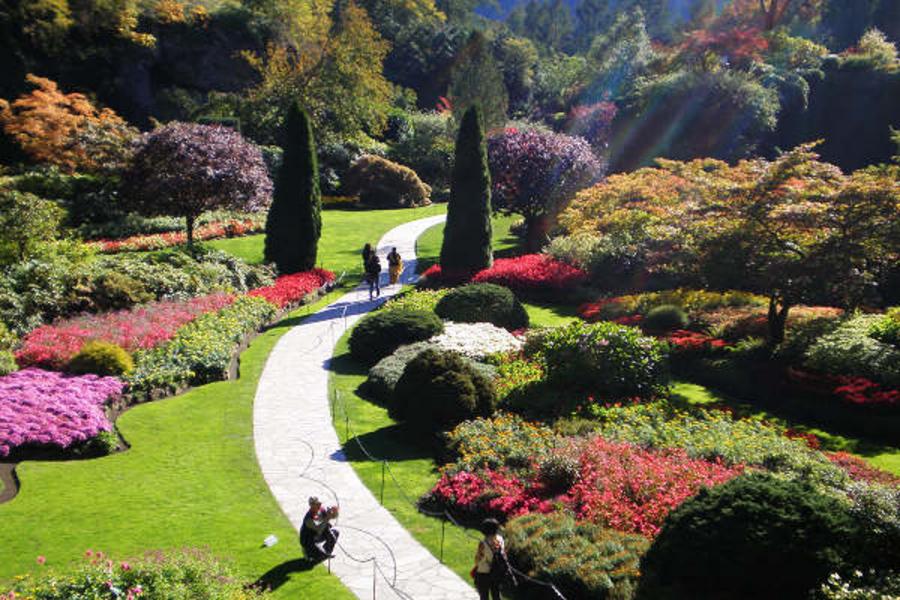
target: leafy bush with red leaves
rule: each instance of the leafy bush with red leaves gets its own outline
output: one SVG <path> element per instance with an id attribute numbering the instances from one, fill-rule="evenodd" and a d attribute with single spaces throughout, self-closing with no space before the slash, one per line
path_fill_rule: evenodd
<path id="1" fill-rule="evenodd" d="M 270 303 L 280 308 L 300 302 L 309 294 L 317 290 L 323 286 L 335 280 L 335 276 L 333 272 L 319 268 L 315 268 L 311 270 L 278 277 L 273 285 L 251 290 L 248 295 L 261 297 Z"/>
<path id="2" fill-rule="evenodd" d="M 833 395 L 851 404 L 859 406 L 874 406 L 895 407 L 900 405 L 900 390 L 894 389 L 888 389 L 864 377 L 838 376 L 791 368 L 786 371 L 788 379 L 799 389 L 803 391 L 821 395 Z"/>
<path id="3" fill-rule="evenodd" d="M 492 283 L 505 286 L 516 291 L 527 292 L 559 292 L 571 290 L 587 281 L 589 275 L 583 270 L 542 254 L 529 254 L 513 258 L 496 259 L 492 267 L 474 273 L 458 272 L 445 272 L 440 265 L 433 265 L 422 274 L 428 282 L 443 285 L 458 285 L 465 282 Z"/>
<path id="4" fill-rule="evenodd" d="M 826 452 L 825 455 L 831 462 L 845 470 L 853 480 L 890 485 L 900 485 L 900 477 L 872 466 L 864 461 L 863 459 L 846 452 Z"/>

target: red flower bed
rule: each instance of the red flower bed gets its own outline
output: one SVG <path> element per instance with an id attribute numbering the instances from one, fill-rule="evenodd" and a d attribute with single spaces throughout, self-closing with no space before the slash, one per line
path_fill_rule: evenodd
<path id="1" fill-rule="evenodd" d="M 445 472 L 429 494 L 432 500 L 472 517 L 480 517 L 486 514 L 501 516 L 506 519 L 532 512 L 551 512 L 554 508 L 551 499 L 542 496 L 543 488 L 539 483 L 533 482 L 527 483 L 517 477 L 489 469 L 476 473 L 463 471 L 450 475 Z"/>
<path id="2" fill-rule="evenodd" d="M 613 303 L 617 303 L 616 298 L 605 298 L 597 301 L 585 303 L 578 307 L 578 315 L 584 320 L 588 322 L 595 322 L 603 319 L 601 310 L 606 306 Z"/>
<path id="3" fill-rule="evenodd" d="M 787 375 L 789 380 L 803 390 L 821 395 L 834 395 L 851 404 L 862 406 L 883 406 L 894 407 L 900 405 L 900 390 L 884 389 L 877 383 L 863 377 L 849 376 L 836 376 L 794 369 L 787 369 Z"/>
<path id="4" fill-rule="evenodd" d="M 870 465 L 860 458 L 851 454 L 844 452 L 826 452 L 825 455 L 831 462 L 847 471 L 851 478 L 857 481 L 862 481 L 892 485 L 900 485 L 900 478 L 888 472 L 876 468 Z"/>
<path id="5" fill-rule="evenodd" d="M 334 272 L 316 268 L 309 271 L 302 272 L 278 277 L 273 285 L 251 290 L 248 295 L 261 297 L 272 304 L 280 308 L 299 302 L 310 293 L 318 289 L 324 285 L 335 280 Z"/>
<path id="6" fill-rule="evenodd" d="M 784 436 L 792 439 L 803 440 L 811 449 L 819 449 L 821 445 L 819 438 L 815 434 L 802 432 L 796 430 L 791 428 L 789 428 L 784 431 Z"/>
<path id="7" fill-rule="evenodd" d="M 565 291 L 583 283 L 588 279 L 588 274 L 582 270 L 542 254 L 531 254 L 507 259 L 497 259 L 491 268 L 472 273 L 462 272 L 444 272 L 439 265 L 434 265 L 424 272 L 423 277 L 447 285 L 457 285 L 468 281 L 482 283 L 492 283 L 505 286 L 513 290 L 538 292 L 543 291 Z"/>
<path id="8" fill-rule="evenodd" d="M 690 458 L 684 450 L 673 450 L 665 452 L 653 452 L 628 443 L 613 442 L 597 437 L 589 442 L 582 450 L 580 476 L 577 482 L 568 493 L 568 500 L 572 505 L 578 518 L 603 523 L 619 531 L 642 534 L 648 537 L 655 537 L 669 512 L 697 493 L 701 487 L 722 484 L 743 472 L 743 465 L 728 467 L 722 463 Z"/>
<path id="9" fill-rule="evenodd" d="M 727 341 L 720 339 L 711 337 L 702 333 L 686 330 L 677 330 L 670 333 L 666 336 L 667 341 L 673 346 L 676 351 L 680 350 L 687 351 L 695 351 L 713 348 L 722 348 L 727 346 Z"/>
<path id="10" fill-rule="evenodd" d="M 140 349 L 153 348 L 173 337 L 178 329 L 204 313 L 217 311 L 231 304 L 235 296 L 224 294 L 214 294 L 182 301 L 164 301 L 154 302 L 131 309 L 95 315 L 86 315 L 39 327 L 25 336 L 22 341 L 22 346 L 16 353 L 16 361 L 21 366 L 39 366 L 55 370 L 62 369 L 80 350 L 87 341 L 100 340 L 115 343 L 130 352 Z"/>
<path id="11" fill-rule="evenodd" d="M 115 240 L 100 239 L 90 243 L 97 246 L 102 253 L 116 253 L 126 251 L 134 251 L 155 250 L 187 243 L 187 231 L 173 231 L 156 234 L 143 234 Z M 194 232 L 194 240 L 205 240 L 241 236 L 259 232 L 264 230 L 264 224 L 252 219 L 231 219 L 226 221 L 205 224 L 196 228 Z"/>

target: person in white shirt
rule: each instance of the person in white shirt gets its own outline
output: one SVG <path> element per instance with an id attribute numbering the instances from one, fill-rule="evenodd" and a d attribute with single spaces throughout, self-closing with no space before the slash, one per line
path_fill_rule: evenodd
<path id="1" fill-rule="evenodd" d="M 489 518 L 483 521 L 480 528 L 485 537 L 479 542 L 475 557 L 475 566 L 473 570 L 475 584 L 480 600 L 501 600 L 500 591 L 501 578 L 494 572 L 495 556 L 505 551 L 503 538 L 499 533 L 500 525 L 496 519 Z"/>

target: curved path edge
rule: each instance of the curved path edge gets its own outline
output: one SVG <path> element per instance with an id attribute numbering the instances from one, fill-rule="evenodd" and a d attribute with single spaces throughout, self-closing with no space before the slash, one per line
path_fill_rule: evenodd
<path id="1" fill-rule="evenodd" d="M 258 384 L 253 407 L 254 441 L 258 463 L 271 492 L 297 531 L 308 508 L 307 498 L 315 494 L 326 504 L 338 504 L 342 511 L 336 526 L 341 533 L 337 556 L 331 562 L 331 570 L 358 598 L 389 598 L 455 600 L 478 597 L 471 586 L 439 561 L 410 534 L 378 501 L 358 477 L 344 455 L 331 418 L 328 387 L 329 375 L 328 366 L 336 343 L 343 333 L 368 312 L 401 290 L 401 285 L 383 287 L 380 298 L 369 302 L 367 285 L 363 284 L 308 318 L 281 337 L 269 356 Z M 415 240 L 427 229 L 443 221 L 446 216 L 440 215 L 403 224 L 387 232 L 378 243 L 378 253 L 386 265 L 385 255 L 396 246 L 406 263 L 400 284 L 415 281 Z M 297 544 L 296 540 L 283 541 Z"/>

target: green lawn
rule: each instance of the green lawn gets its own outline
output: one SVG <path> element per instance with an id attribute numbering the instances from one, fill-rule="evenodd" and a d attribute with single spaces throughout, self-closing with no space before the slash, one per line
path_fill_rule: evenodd
<path id="1" fill-rule="evenodd" d="M 322 211 L 323 233 L 319 248 L 319 265 L 338 274 L 345 270 L 349 275 L 362 275 L 361 249 L 366 242 L 377 243 L 381 235 L 394 227 L 406 222 L 446 212 L 446 204 L 434 204 L 423 208 L 356 211 L 330 210 Z M 215 240 L 203 243 L 207 246 L 224 250 L 245 260 L 250 263 L 257 264 L 263 262 L 264 234 L 243 237 Z"/>
<path id="2" fill-rule="evenodd" d="M 516 215 L 507 215 L 495 214 L 492 219 L 492 245 L 495 258 L 513 255 L 520 249 L 520 239 L 509 233 L 509 227 L 521 218 Z M 418 239 L 416 243 L 417 265 L 417 271 L 422 272 L 432 265 L 438 262 L 443 238 L 444 224 L 438 224 L 425 231 Z"/>
<path id="3" fill-rule="evenodd" d="M 776 422 L 803 432 L 812 433 L 820 438 L 823 450 L 851 452 L 858 455 L 873 465 L 900 476 L 900 448 L 876 444 L 861 439 L 833 434 L 818 428 L 805 426 L 801 423 L 784 419 L 755 405 L 744 403 L 725 395 L 713 391 L 699 384 L 680 381 L 675 381 L 672 387 L 675 396 L 695 405 L 724 403 L 734 408 L 737 414 L 744 416 L 757 416 L 771 422 Z"/>
<path id="4" fill-rule="evenodd" d="M 123 558 L 150 549 L 205 545 L 215 553 L 232 559 L 243 576 L 253 580 L 271 571 L 268 580 L 286 579 L 276 598 L 346 598 L 351 594 L 321 567 L 298 573 L 293 561 L 301 555 L 293 530 L 269 492 L 257 467 L 252 440 L 252 402 L 258 378 L 273 344 L 302 316 L 334 299 L 342 291 L 336 291 L 314 305 L 298 311 L 256 339 L 241 357 L 241 379 L 199 387 L 180 396 L 136 407 L 118 419 L 117 426 L 131 446 L 128 451 L 93 460 L 62 462 L 26 462 L 17 467 L 22 489 L 15 499 L 0 506 L 0 582 L 34 568 L 37 555 L 45 555 L 49 566 L 76 562 L 86 549 L 99 549 Z M 320 253 L 324 265 L 338 272 L 347 269 L 351 283 L 360 269 L 359 252 L 366 241 L 376 242 L 387 230 L 401 223 L 444 212 L 444 204 L 425 208 L 383 211 L 325 211 Z M 250 259 L 261 259 L 263 235 L 210 242 L 216 246 Z M 272 532 L 282 540 L 272 548 L 262 548 L 262 540 Z"/>
<path id="5" fill-rule="evenodd" d="M 48 566 L 77 562 L 86 549 L 101 550 L 121 558 L 137 555 L 146 549 L 204 546 L 216 554 L 233 560 L 241 574 L 251 581 L 301 555 L 294 531 L 270 494 L 256 463 L 252 435 L 252 403 L 258 379 L 273 344 L 303 315 L 334 299 L 338 291 L 307 308 L 302 308 L 256 339 L 241 356 L 241 378 L 202 386 L 183 395 L 135 407 L 118 419 L 117 426 L 132 448 L 100 459 L 66 462 L 26 462 L 17 467 L 22 489 L 16 498 L 0 507 L 0 581 L 33 569 L 37 555 L 46 555 Z M 317 597 L 350 598 L 351 594 L 321 566 L 310 571 L 292 573 L 277 591 L 278 598 Z M 262 540 L 273 532 L 281 541 L 271 548 L 262 548 Z"/>
<path id="6" fill-rule="evenodd" d="M 386 409 L 360 398 L 354 390 L 365 380 L 367 370 L 349 356 L 347 342 L 349 336 L 345 335 L 338 343 L 332 363 L 330 382 L 332 393 L 340 397 L 335 403 L 334 425 L 348 458 L 361 479 L 378 499 L 382 496 L 382 463 L 369 460 L 359 449 L 359 441 L 372 456 L 389 461 L 390 472 L 385 474 L 382 503 L 409 532 L 435 556 L 440 557 L 442 524 L 440 519 L 425 516 L 417 510 L 414 502 L 438 480 L 431 452 L 427 449 L 410 443 L 409 437 L 388 415 Z M 446 565 L 468 582 L 479 534 L 473 530 L 468 531 L 447 523 L 444 532 L 443 558 Z M 349 418 L 350 428 L 348 432 L 344 408 Z"/>

